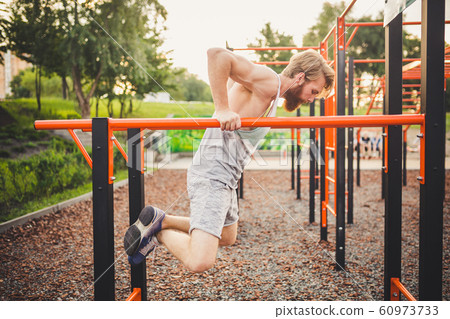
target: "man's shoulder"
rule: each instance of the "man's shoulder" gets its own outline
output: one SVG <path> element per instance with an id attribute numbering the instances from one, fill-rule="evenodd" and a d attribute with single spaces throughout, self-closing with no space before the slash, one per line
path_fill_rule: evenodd
<path id="1" fill-rule="evenodd" d="M 258 65 L 258 71 L 257 69 L 258 74 L 255 78 L 254 85 L 254 93 L 262 96 L 260 97 L 270 98 L 277 94 L 279 85 L 279 75 L 274 71 L 268 67 L 262 65 Z"/>

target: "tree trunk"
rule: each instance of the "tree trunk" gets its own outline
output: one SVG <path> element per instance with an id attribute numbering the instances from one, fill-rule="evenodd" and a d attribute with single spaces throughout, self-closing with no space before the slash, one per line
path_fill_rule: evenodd
<path id="1" fill-rule="evenodd" d="M 128 114 L 131 114 L 133 111 L 132 97 L 131 99 L 130 97 L 129 108 Z"/>
<path id="2" fill-rule="evenodd" d="M 120 108 L 120 118 L 123 118 L 124 110 L 125 102 L 126 101 L 122 100 L 120 102 L 121 107 Z"/>
<path id="3" fill-rule="evenodd" d="M 65 101 L 67 98 L 67 82 L 65 76 L 63 76 L 61 77 L 62 83 L 61 81 L 62 89 L 62 97 Z"/>
<path id="4" fill-rule="evenodd" d="M 41 66 L 36 66 L 37 69 L 35 71 L 35 91 L 36 99 L 38 107 L 38 111 L 40 114 L 41 110 L 41 102 L 40 98 L 41 94 Z"/>
<path id="5" fill-rule="evenodd" d="M 109 117 L 113 117 L 114 114 L 113 113 L 112 99 L 108 98 L 107 108 Z"/>
<path id="6" fill-rule="evenodd" d="M 95 112 L 96 116 L 97 117 L 98 117 L 99 103 L 100 97 L 97 96 L 96 103 L 96 114 Z"/>
<path id="7" fill-rule="evenodd" d="M 74 90 L 81 110 L 81 114 L 82 118 L 90 118 L 90 100 L 94 93 L 96 88 L 99 81 L 102 70 L 102 65 L 100 65 L 99 69 L 90 90 L 86 97 L 85 97 L 82 89 L 81 78 L 81 73 L 77 65 L 72 67 L 72 73 Z"/>

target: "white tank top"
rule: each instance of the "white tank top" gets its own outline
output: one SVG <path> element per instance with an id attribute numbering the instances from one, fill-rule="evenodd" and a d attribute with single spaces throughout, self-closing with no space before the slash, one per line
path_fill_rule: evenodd
<path id="1" fill-rule="evenodd" d="M 244 168 L 251 160 L 251 156 L 256 150 L 266 134 L 270 131 L 270 127 L 258 127 L 249 131 L 240 130 L 232 131 L 223 131 L 219 128 L 207 128 L 190 167 L 188 173 L 202 176 L 203 177 L 220 181 L 232 188 L 236 188 Z M 275 116 L 280 94 L 281 81 L 279 75 L 274 72 L 277 77 L 279 82 L 277 94 L 275 99 L 271 105 L 267 116 L 271 117 Z"/>

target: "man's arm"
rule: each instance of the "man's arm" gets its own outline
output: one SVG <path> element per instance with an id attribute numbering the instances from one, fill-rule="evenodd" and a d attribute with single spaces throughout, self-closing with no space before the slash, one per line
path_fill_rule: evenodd
<path id="1" fill-rule="evenodd" d="M 213 48 L 208 50 L 208 73 L 212 95 L 214 102 L 217 118 L 221 125 L 221 130 L 235 130 L 241 128 L 240 118 L 238 114 L 232 111 L 229 106 L 228 95 L 228 84 L 229 79 L 242 84 L 251 90 L 255 76 L 256 66 L 245 58 L 236 55 L 228 50 L 219 48 Z"/>

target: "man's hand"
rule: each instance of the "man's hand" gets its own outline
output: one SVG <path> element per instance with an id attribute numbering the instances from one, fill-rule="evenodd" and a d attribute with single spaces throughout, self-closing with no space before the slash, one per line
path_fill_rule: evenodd
<path id="1" fill-rule="evenodd" d="M 221 126 L 221 130 L 224 131 L 233 131 L 238 129 L 241 128 L 241 123 L 240 118 L 238 114 L 230 110 L 222 110 L 220 111 L 216 111 L 216 116 Z"/>

